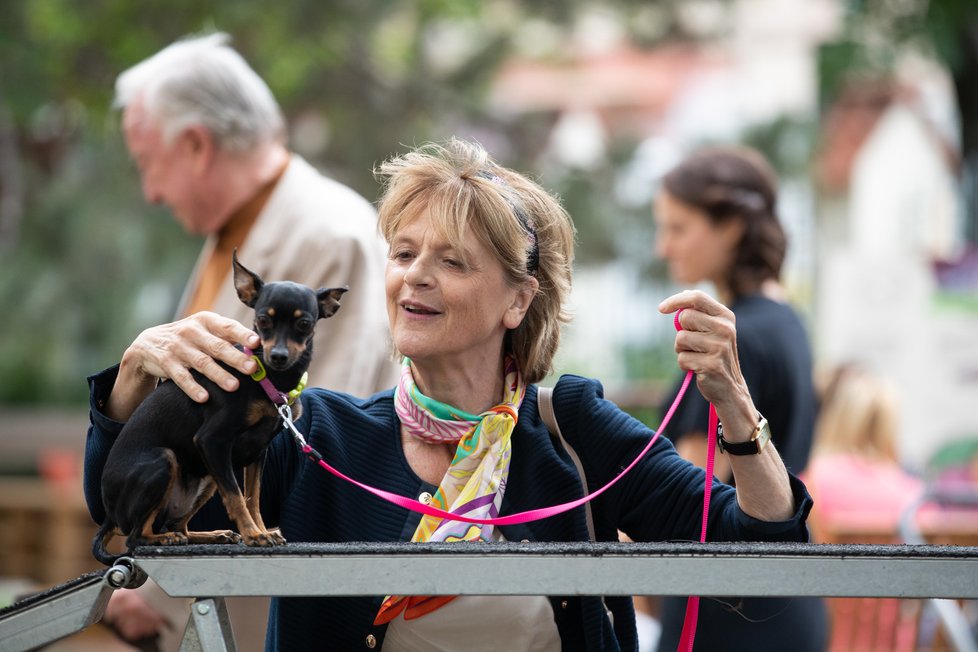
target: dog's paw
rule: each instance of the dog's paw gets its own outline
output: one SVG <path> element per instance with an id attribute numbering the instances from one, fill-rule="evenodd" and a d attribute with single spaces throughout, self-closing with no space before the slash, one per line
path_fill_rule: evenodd
<path id="1" fill-rule="evenodd" d="M 156 545 L 185 545 L 189 543 L 187 534 L 180 532 L 166 532 L 159 534 L 153 544 Z"/>
<path id="2" fill-rule="evenodd" d="M 220 531 L 215 533 L 215 540 L 212 542 L 219 544 L 238 544 L 242 539 L 241 535 L 233 531 L 228 530 L 226 531 Z"/>
<path id="3" fill-rule="evenodd" d="M 244 543 L 249 546 L 266 547 L 285 544 L 285 540 L 278 529 L 265 532 L 258 531 L 251 535 L 247 535 L 243 537 Z"/>
<path id="4" fill-rule="evenodd" d="M 273 545 L 283 545 L 286 543 L 286 539 L 284 537 L 281 533 L 279 528 L 275 528 L 268 531 L 267 534 L 273 541 Z"/>

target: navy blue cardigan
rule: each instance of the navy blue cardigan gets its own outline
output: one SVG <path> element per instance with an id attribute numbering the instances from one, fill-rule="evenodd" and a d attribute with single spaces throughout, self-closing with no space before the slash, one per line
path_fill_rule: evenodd
<path id="1" fill-rule="evenodd" d="M 265 524 L 278 525 L 289 542 L 409 541 L 421 516 L 393 505 L 335 477 L 305 458 L 289 436 L 279 435 L 270 446 L 263 476 L 261 503 Z M 354 478 L 410 498 L 436 489 L 413 473 L 403 454 L 392 389 L 365 399 L 313 388 L 302 395 L 302 415 L 295 425 L 330 464 Z M 661 438 L 626 477 L 591 503 L 597 540 L 616 541 L 619 529 L 638 541 L 698 540 L 702 508 L 704 471 L 682 460 L 668 441 Z M 654 433 L 605 398 L 599 381 L 564 375 L 554 388 L 554 406 L 561 432 L 580 457 L 591 489 L 603 486 L 640 452 Z M 364 649 L 369 634 L 381 645 L 386 628 L 371 625 L 383 596 L 340 598 L 274 598 L 271 606 L 267 650 Z M 553 440 L 538 413 L 536 385 L 529 387 L 513 434 L 510 470 L 501 515 L 570 501 L 584 494 L 578 473 L 568 454 Z M 614 615 L 610 620 L 599 596 L 550 596 L 564 650 L 635 650 L 638 644 L 630 596 L 608 596 L 604 602 Z M 761 522 L 745 514 L 738 506 L 733 488 L 714 482 L 708 539 L 712 541 L 807 541 L 805 520 L 812 503 L 802 483 L 791 477 L 797 512 L 788 522 Z M 107 418 L 101 411 L 118 371 L 115 367 L 89 378 L 92 402 L 85 463 L 85 495 L 93 518 L 100 523 L 104 516 L 100 487 L 101 473 L 109 448 L 123 425 Z M 508 541 L 588 541 L 584 507 L 539 521 L 500 528 Z M 221 505 L 214 499 L 198 516 L 193 528 L 221 527 Z"/>

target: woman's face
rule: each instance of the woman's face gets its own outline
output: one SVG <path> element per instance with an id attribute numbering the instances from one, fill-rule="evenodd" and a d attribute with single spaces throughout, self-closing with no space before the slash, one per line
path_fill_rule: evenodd
<path id="1" fill-rule="evenodd" d="M 656 196 L 653 214 L 656 225 L 655 254 L 668 262 L 670 275 L 674 281 L 683 284 L 694 284 L 704 281 L 710 281 L 717 285 L 723 284 L 727 269 L 734 261 L 734 251 L 743 229 L 740 220 L 732 219 L 715 225 L 704 212 L 675 198 L 664 189 Z"/>
<path id="2" fill-rule="evenodd" d="M 391 241 L 386 274 L 386 290 L 389 319 L 394 343 L 399 351 L 414 363 L 431 369 L 439 365 L 481 365 L 486 369 L 494 369 L 499 363 L 506 331 L 519 325 L 533 296 L 533 289 L 513 287 L 505 279 L 502 265 L 492 252 L 470 232 L 463 241 L 464 256 L 432 228 L 426 209 L 418 217 L 404 223 Z"/>

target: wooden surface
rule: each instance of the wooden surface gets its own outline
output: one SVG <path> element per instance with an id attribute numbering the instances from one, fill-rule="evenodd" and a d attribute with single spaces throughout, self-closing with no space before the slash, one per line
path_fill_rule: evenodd
<path id="1" fill-rule="evenodd" d="M 101 567 L 91 556 L 91 542 L 97 528 L 87 512 L 80 483 L 72 481 L 54 482 L 31 477 L 0 478 L 0 576 L 25 579 L 35 582 L 44 588 L 55 585 Z"/>

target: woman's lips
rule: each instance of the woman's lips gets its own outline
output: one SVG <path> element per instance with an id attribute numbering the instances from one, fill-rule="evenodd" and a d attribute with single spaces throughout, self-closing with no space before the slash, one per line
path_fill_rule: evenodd
<path id="1" fill-rule="evenodd" d="M 440 312 L 428 306 L 414 302 L 402 302 L 402 309 L 411 314 L 420 315 L 435 315 L 440 314 Z"/>

